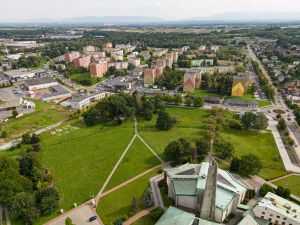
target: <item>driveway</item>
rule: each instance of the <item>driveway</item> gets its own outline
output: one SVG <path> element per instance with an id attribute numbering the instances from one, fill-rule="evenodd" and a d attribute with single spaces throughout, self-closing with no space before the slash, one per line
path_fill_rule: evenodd
<path id="1" fill-rule="evenodd" d="M 80 225 L 101 225 L 101 223 L 97 220 L 92 221 L 94 222 L 88 222 L 88 219 L 93 216 L 96 215 L 90 206 L 86 205 L 84 206 L 76 209 L 71 212 L 61 216 L 48 223 L 45 224 L 50 225 L 65 225 L 65 220 L 68 216 L 69 217 L 72 219 L 73 224 Z"/>

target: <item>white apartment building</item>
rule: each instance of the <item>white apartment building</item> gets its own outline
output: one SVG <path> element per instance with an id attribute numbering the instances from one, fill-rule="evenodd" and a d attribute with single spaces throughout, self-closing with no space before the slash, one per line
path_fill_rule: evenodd
<path id="1" fill-rule="evenodd" d="M 93 103 L 98 100 L 105 98 L 106 94 L 105 92 L 100 92 L 102 93 L 84 94 L 79 94 L 73 95 L 71 101 L 70 99 L 71 107 L 72 109 L 76 109 L 79 110 Z"/>
<path id="2" fill-rule="evenodd" d="M 273 224 L 284 225 L 300 225 L 300 206 L 293 203 L 277 195 L 270 192 L 256 205 L 256 206 L 253 210 L 255 216 L 269 221 Z"/>

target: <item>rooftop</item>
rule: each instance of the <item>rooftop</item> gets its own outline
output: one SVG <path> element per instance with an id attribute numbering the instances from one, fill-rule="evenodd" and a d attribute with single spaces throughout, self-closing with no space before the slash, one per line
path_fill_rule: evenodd
<path id="1" fill-rule="evenodd" d="M 180 167 L 170 169 L 166 169 L 167 174 L 170 176 L 173 182 L 174 186 L 175 193 L 178 195 L 191 195 L 195 197 L 197 190 L 205 190 L 207 176 L 209 164 L 206 162 L 199 164 L 186 164 Z M 218 175 L 216 196 L 216 206 L 222 209 L 226 209 L 227 207 L 235 197 L 237 194 L 241 193 L 247 189 L 247 187 L 236 180 L 231 174 L 224 170 L 218 169 Z"/>
<path id="2" fill-rule="evenodd" d="M 80 102 L 88 98 L 92 98 L 92 97 L 105 93 L 103 92 L 96 92 L 94 93 L 80 93 L 74 94 L 70 100 L 70 102 Z"/>
<path id="3" fill-rule="evenodd" d="M 169 207 L 165 213 L 163 215 L 157 222 L 155 225 L 192 225 L 190 224 L 197 225 L 219 225 L 216 223 L 204 220 L 199 218 L 195 218 L 195 216 L 194 214 L 183 211 L 174 207 Z"/>
<path id="4" fill-rule="evenodd" d="M 38 79 L 32 79 L 25 81 L 25 84 L 28 86 L 43 85 L 41 84 L 55 83 L 56 81 L 54 79 L 50 78 L 40 78 Z"/>
<path id="5" fill-rule="evenodd" d="M 299 221 L 300 217 L 300 206 L 275 194 L 274 194 L 270 192 L 258 203 L 258 206 L 268 208 L 286 217 L 296 221 Z"/>

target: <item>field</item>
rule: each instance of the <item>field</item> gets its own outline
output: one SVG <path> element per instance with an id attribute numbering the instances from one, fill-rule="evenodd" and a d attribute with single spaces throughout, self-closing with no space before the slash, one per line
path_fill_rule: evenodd
<path id="1" fill-rule="evenodd" d="M 163 152 L 165 147 L 172 141 L 182 137 L 186 138 L 195 143 L 199 137 L 200 138 L 207 119 L 209 115 L 208 111 L 200 109 L 187 109 L 172 107 L 166 108 L 172 117 L 176 117 L 178 121 L 174 127 L 168 131 L 160 131 L 155 128 L 156 116 L 150 121 L 139 120 L 139 131 L 141 135 L 156 152 L 162 157 L 164 157 Z M 271 132 L 259 133 L 244 130 L 238 131 L 224 126 L 220 131 L 220 135 L 233 144 L 235 148 L 235 155 L 240 156 L 247 153 L 253 153 L 259 156 L 262 160 L 264 164 L 264 168 L 259 175 L 266 179 L 271 179 L 286 174 L 273 137 Z M 225 113 L 225 122 L 235 116 L 231 113 L 227 111 Z"/>
<path id="2" fill-rule="evenodd" d="M 114 127 L 99 125 L 93 127 L 85 128 L 79 122 L 74 124 L 69 124 L 54 131 L 41 135 L 42 145 L 41 157 L 45 167 L 50 169 L 54 176 L 55 182 L 61 195 L 61 203 L 60 207 L 66 209 L 70 209 L 72 204 L 75 202 L 79 204 L 85 201 L 93 195 L 97 194 L 115 164 L 128 144 L 133 135 L 133 122 L 128 122 L 120 126 Z"/>
<path id="3" fill-rule="evenodd" d="M 93 85 L 99 83 L 102 79 L 103 81 L 104 77 L 102 78 L 92 78 L 90 74 L 90 72 L 84 72 L 86 73 L 81 73 L 70 75 L 70 79 L 77 83 L 81 84 L 85 86 L 81 81 L 84 80 L 89 80 L 91 81 L 91 85 Z"/>
<path id="4" fill-rule="evenodd" d="M 11 119 L 8 121 L 0 124 L 1 129 L 8 132 L 8 137 L 5 141 L 18 137 L 27 132 L 32 132 L 60 121 L 66 119 L 68 116 L 68 112 L 61 107 L 53 104 L 35 100 L 33 100 L 36 105 L 36 112 L 15 119 Z"/>
<path id="5" fill-rule="evenodd" d="M 140 174 L 146 170 L 159 164 L 160 163 L 159 161 L 152 153 L 140 140 L 141 139 L 136 138 L 128 152 L 126 154 L 118 168 L 106 188 L 106 190 L 108 190 L 130 179 L 131 178 Z"/>
<path id="6" fill-rule="evenodd" d="M 109 225 L 113 223 L 117 219 L 123 216 L 128 214 L 131 210 L 131 205 L 133 197 L 136 197 L 138 200 L 138 211 L 145 209 L 144 208 L 144 195 L 145 191 L 149 188 L 150 184 L 149 183 L 150 178 L 158 174 L 158 170 L 155 170 L 149 173 L 148 173 L 142 177 L 123 187 L 113 192 L 108 195 L 101 198 L 99 204 L 97 208 L 97 212 L 100 216 L 104 223 L 104 224 Z"/>
<path id="7" fill-rule="evenodd" d="M 273 183 L 278 186 L 282 186 L 282 187 L 290 189 L 292 194 L 296 195 L 296 196 L 300 197 L 300 185 L 299 187 L 300 181 L 300 176 L 297 176 L 293 175 L 295 176 L 290 176 L 276 181 L 274 182 Z"/>

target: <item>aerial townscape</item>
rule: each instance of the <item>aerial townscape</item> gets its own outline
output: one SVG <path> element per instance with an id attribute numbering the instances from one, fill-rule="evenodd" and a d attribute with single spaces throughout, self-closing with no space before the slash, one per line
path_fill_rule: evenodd
<path id="1" fill-rule="evenodd" d="M 203 225 L 300 225 L 300 3 L 290 0 L 280 0 L 274 5 L 267 1 L 228 0 L 216 1 L 189 0 L 183 1 L 140 0 L 88 1 L 60 1 L 24 0 L 16 7 L 13 1 L 0 0 L 1 9 L 0 20 L 0 225 Z"/>

